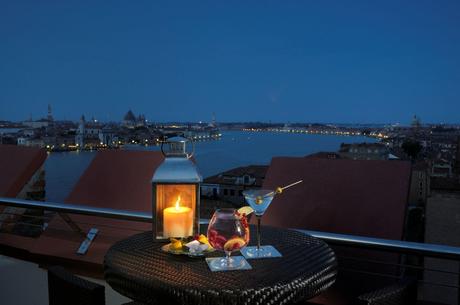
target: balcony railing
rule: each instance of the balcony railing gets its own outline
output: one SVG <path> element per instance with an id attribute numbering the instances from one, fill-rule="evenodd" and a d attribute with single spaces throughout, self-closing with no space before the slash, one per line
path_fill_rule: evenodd
<path id="1" fill-rule="evenodd" d="M 457 300 L 460 305 L 460 263 L 457 270 L 445 270 L 429 268 L 419 263 L 425 258 L 433 258 L 460 262 L 460 247 L 404 241 L 375 238 L 343 234 L 339 234 L 306 230 L 297 230 L 323 240 L 328 243 L 335 246 L 342 246 L 401 254 L 406 258 L 410 256 L 420 259 L 417 264 L 411 264 L 404 260 L 400 263 L 393 263 L 356 257 L 339 257 L 339 271 L 340 269 L 340 261 L 353 260 L 370 264 L 383 265 L 389 265 L 414 271 L 417 276 L 419 287 L 426 286 L 444 287 L 451 290 L 452 294 L 457 294 Z M 62 215 L 71 214 L 75 214 L 108 218 L 140 222 L 152 222 L 152 213 L 105 208 L 101 208 L 84 205 L 69 204 L 49 202 L 24 200 L 13 198 L 0 198 L 0 206 L 5 206 L 29 209 L 36 209 L 58 213 Z M 448 284 L 440 282 L 432 282 L 424 280 L 423 272 L 436 272 L 451 276 L 455 276 L 457 280 L 457 284 Z M 399 277 L 399 276 L 355 270 L 357 272 L 363 272 L 379 276 Z M 69 224 L 78 230 L 78 224 L 89 224 L 76 222 Z M 48 217 L 40 216 L 26 216 L 26 217 L 46 219 Z M 208 223 L 208 219 L 200 219 L 200 223 L 204 224 Z M 26 222 L 23 225 L 37 226 L 38 225 Z M 46 222 L 41 226 L 46 229 Z M 90 243 L 87 243 L 86 247 L 90 247 Z M 15 214 L 18 216 L 24 216 L 21 214 Z M 100 224 L 94 226 L 105 226 Z M 90 236 L 90 231 L 86 239 Z"/>

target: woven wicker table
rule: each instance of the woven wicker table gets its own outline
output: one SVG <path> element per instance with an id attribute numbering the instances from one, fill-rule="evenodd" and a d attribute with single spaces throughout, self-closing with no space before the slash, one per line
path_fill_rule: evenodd
<path id="1" fill-rule="evenodd" d="M 133 300 L 147 304 L 217 305 L 222 304 L 289 304 L 311 298 L 325 290 L 334 283 L 337 271 L 337 265 L 334 253 L 327 244 L 320 240 L 296 231 L 266 227 L 262 227 L 262 242 L 276 247 L 282 254 L 283 258 L 249 260 L 253 270 L 222 272 L 211 272 L 203 258 L 190 258 L 186 256 L 177 256 L 162 252 L 160 248 L 165 243 L 154 240 L 151 232 L 138 234 L 117 243 L 110 248 L 105 257 L 104 267 L 106 280 L 112 288 Z M 223 254 L 216 251 L 211 256 L 222 256 Z M 250 228 L 253 233 L 255 228 Z"/>

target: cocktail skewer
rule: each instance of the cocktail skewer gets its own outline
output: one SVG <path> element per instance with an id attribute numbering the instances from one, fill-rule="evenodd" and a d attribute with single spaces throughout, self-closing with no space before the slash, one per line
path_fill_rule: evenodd
<path id="1" fill-rule="evenodd" d="M 276 194 L 280 194 L 283 191 L 288 188 L 296 185 L 303 182 L 303 180 L 300 180 L 290 184 L 283 187 L 277 187 L 276 190 L 269 193 L 264 196 L 268 197 Z M 256 204 L 261 204 L 262 202 L 262 197 L 260 196 L 259 195 L 256 199 Z"/>
<path id="2" fill-rule="evenodd" d="M 286 186 L 277 188 L 275 192 L 280 193 L 284 190 L 288 188 L 296 185 L 303 182 L 303 180 L 298 180 L 300 181 L 297 181 Z"/>

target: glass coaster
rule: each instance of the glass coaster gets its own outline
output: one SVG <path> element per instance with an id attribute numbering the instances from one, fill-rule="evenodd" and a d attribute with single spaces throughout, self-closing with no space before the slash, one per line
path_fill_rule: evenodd
<path id="1" fill-rule="evenodd" d="M 206 261 L 210 270 L 214 272 L 219 271 L 225 271 L 244 270 L 248 270 L 252 269 L 251 265 L 247 262 L 245 258 L 241 256 L 231 256 L 229 261 L 227 261 L 226 257 L 220 257 L 206 258 Z"/>
<path id="2" fill-rule="evenodd" d="M 282 257 L 282 254 L 274 247 L 270 245 L 265 245 L 260 247 L 258 251 L 257 246 L 253 246 L 245 247 L 244 248 L 240 250 L 241 254 L 247 259 L 254 259 L 273 258 Z"/>

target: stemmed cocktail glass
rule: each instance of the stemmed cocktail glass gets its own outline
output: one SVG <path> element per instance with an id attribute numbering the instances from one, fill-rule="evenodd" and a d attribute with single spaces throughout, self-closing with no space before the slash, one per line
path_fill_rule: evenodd
<path id="1" fill-rule="evenodd" d="M 261 219 L 263 215 L 270 205 L 273 199 L 276 194 L 280 194 L 283 190 L 290 187 L 302 182 L 301 180 L 284 187 L 279 187 L 275 190 L 268 189 L 248 190 L 244 191 L 243 194 L 247 203 L 251 206 L 257 219 L 257 246 L 249 246 L 242 249 L 241 252 L 244 257 L 248 259 L 269 258 L 282 257 L 281 253 L 274 247 L 270 245 L 265 245 L 261 246 L 260 241 L 260 231 Z"/>

